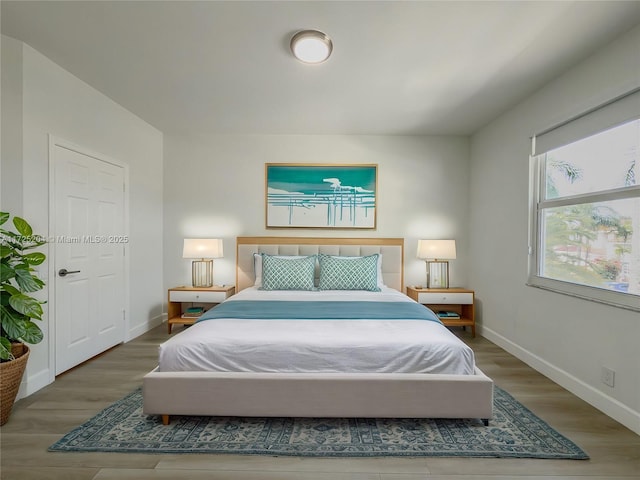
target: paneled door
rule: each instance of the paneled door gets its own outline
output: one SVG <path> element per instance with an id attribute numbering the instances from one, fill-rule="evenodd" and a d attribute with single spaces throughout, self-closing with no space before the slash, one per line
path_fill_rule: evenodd
<path id="1" fill-rule="evenodd" d="M 125 235 L 124 168 L 71 147 L 52 141 L 51 151 L 54 179 L 54 190 L 53 195 L 55 218 L 54 222 L 55 302 L 55 371 L 57 375 L 119 343 L 124 341 L 125 332 L 124 249 L 128 239 Z"/>

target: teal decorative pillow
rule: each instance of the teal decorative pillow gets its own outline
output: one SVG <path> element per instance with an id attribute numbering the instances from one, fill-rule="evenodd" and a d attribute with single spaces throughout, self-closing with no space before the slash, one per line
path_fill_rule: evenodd
<path id="1" fill-rule="evenodd" d="M 314 255 L 301 258 L 284 258 L 277 256 L 262 254 L 262 290 L 314 290 L 314 275 L 316 256 Z"/>
<path id="2" fill-rule="evenodd" d="M 377 276 L 378 254 L 368 256 L 360 257 L 337 257 L 326 255 L 318 255 L 320 267 L 319 290 L 356 290 L 379 291 Z"/>
<path id="3" fill-rule="evenodd" d="M 254 253 L 254 270 L 255 278 L 254 287 L 262 287 L 262 276 L 263 254 L 261 253 Z M 306 258 L 306 256 L 302 255 L 295 256 L 281 255 L 273 255 L 273 257 L 288 259 L 299 259 Z"/>

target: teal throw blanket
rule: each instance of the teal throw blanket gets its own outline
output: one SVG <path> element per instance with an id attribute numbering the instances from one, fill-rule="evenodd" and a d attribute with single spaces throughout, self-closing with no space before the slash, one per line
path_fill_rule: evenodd
<path id="1" fill-rule="evenodd" d="M 305 301 L 237 300 L 224 302 L 204 313 L 197 321 L 226 318 L 243 319 L 257 319 L 272 320 L 276 319 L 329 320 L 423 320 L 441 323 L 437 316 L 429 309 L 418 303 L 410 302 L 324 301 Z"/>

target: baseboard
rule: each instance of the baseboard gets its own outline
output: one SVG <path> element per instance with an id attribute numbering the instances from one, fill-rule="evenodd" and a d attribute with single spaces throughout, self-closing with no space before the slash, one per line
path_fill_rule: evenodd
<path id="1" fill-rule="evenodd" d="M 166 321 L 167 313 L 160 314 L 162 315 L 154 317 L 146 322 L 130 329 L 125 340 L 127 342 L 162 324 L 162 323 Z"/>
<path id="2" fill-rule="evenodd" d="M 572 393 L 633 431 L 640 435 L 640 412 L 635 411 L 618 401 L 579 379 L 520 346 L 484 325 L 479 334 L 502 348 Z"/>
<path id="3" fill-rule="evenodd" d="M 26 397 L 45 387 L 51 383 L 51 378 L 49 369 L 44 369 L 34 374 L 22 376 L 23 378 L 17 395 L 16 400 Z"/>

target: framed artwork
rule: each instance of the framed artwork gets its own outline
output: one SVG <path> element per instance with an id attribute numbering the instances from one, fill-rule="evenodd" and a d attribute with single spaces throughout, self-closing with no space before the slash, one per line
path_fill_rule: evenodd
<path id="1" fill-rule="evenodd" d="M 320 228 L 343 229 L 376 229 L 377 177 L 377 164 L 303 164 L 267 163 L 265 167 L 266 189 L 266 228 Z"/>

